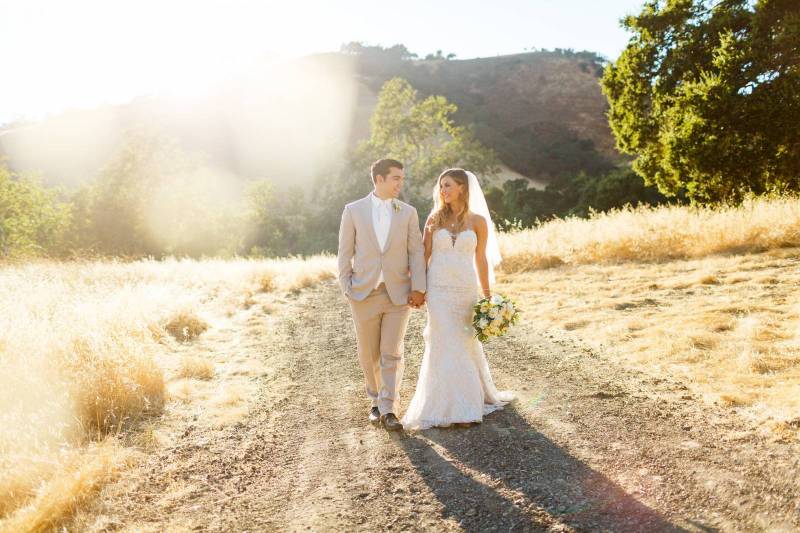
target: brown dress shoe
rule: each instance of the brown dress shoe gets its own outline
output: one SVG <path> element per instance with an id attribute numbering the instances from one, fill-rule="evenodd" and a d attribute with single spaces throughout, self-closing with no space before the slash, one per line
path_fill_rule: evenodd
<path id="1" fill-rule="evenodd" d="M 387 430 L 394 431 L 403 429 L 402 425 L 395 415 L 392 413 L 388 413 L 381 416 L 381 422 Z"/>
<path id="2" fill-rule="evenodd" d="M 372 407 L 369 414 L 369 420 L 371 423 L 375 423 L 379 422 L 380 418 L 380 414 L 377 405 L 376 407 Z"/>

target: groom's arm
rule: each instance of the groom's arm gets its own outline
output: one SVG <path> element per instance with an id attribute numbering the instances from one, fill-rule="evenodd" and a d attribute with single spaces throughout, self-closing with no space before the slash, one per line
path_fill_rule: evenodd
<path id="1" fill-rule="evenodd" d="M 349 295 L 351 288 L 352 272 L 352 259 L 354 254 L 355 244 L 355 230 L 351 214 L 349 209 L 346 206 L 342 215 L 339 233 L 338 249 L 337 253 L 338 273 L 338 278 L 342 291 L 345 295 Z"/>
<path id="2" fill-rule="evenodd" d="M 424 249 L 422 235 L 419 226 L 419 219 L 416 209 L 412 207 L 413 213 L 409 218 L 408 237 L 408 248 L 409 266 L 411 274 L 411 287 L 413 291 L 426 292 L 426 271 L 424 255 Z"/>

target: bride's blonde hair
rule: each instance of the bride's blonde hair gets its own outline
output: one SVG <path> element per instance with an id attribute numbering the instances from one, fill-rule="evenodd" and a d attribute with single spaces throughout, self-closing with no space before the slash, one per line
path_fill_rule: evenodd
<path id="1" fill-rule="evenodd" d="M 430 230 L 434 231 L 442 227 L 445 219 L 453 213 L 450 205 L 445 203 L 442 196 L 442 189 L 441 185 L 442 181 L 445 177 L 450 177 L 458 184 L 463 186 L 462 196 L 463 200 L 463 204 L 461 210 L 455 214 L 459 230 L 465 226 L 465 222 L 469 211 L 469 179 L 465 170 L 458 168 L 451 168 L 442 172 L 437 179 L 439 195 L 437 205 L 431 215 Z"/>

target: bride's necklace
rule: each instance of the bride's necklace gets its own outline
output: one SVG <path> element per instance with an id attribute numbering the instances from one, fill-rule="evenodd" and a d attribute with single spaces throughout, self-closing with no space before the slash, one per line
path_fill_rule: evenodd
<path id="1" fill-rule="evenodd" d="M 458 221 L 457 220 L 446 224 L 446 226 L 450 232 L 453 232 L 456 228 L 457 227 L 456 225 Z"/>
<path id="2" fill-rule="evenodd" d="M 458 235 L 459 232 L 455 231 L 456 229 L 456 225 L 458 221 L 456 220 L 446 225 L 446 228 L 451 237 L 452 243 L 454 246 L 457 239 Z"/>

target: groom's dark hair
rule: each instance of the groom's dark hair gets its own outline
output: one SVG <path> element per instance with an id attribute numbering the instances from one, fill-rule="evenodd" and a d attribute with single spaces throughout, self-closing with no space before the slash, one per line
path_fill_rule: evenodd
<path id="1" fill-rule="evenodd" d="M 371 176 L 373 183 L 376 183 L 376 177 L 380 175 L 385 177 L 389 172 L 391 168 L 405 169 L 402 163 L 393 159 L 380 159 L 371 164 Z"/>

